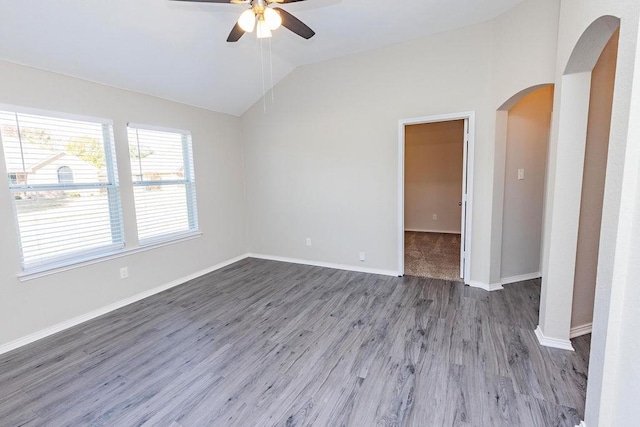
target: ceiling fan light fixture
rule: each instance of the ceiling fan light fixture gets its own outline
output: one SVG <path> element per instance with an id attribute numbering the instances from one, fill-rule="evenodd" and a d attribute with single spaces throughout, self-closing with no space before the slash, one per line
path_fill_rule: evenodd
<path id="1" fill-rule="evenodd" d="M 246 32 L 253 32 L 256 24 L 256 16 L 252 9 L 246 9 L 240 16 L 238 20 L 238 25 Z"/>
<path id="2" fill-rule="evenodd" d="M 298 36 L 308 40 L 314 36 L 315 32 L 299 19 L 284 9 L 273 6 L 277 5 L 303 1 L 305 0 L 171 0 L 174 1 L 182 1 L 203 3 L 227 3 L 248 5 L 248 9 L 244 10 L 231 30 L 227 38 L 227 42 L 232 43 L 238 42 L 245 33 L 256 31 L 257 38 L 263 39 L 272 37 L 272 32 L 280 27 L 284 27 Z"/>
<path id="3" fill-rule="evenodd" d="M 265 8 L 263 15 L 266 22 L 270 30 L 275 30 L 281 26 L 282 22 L 282 18 L 279 13 L 275 10 L 270 8 Z"/>
<path id="4" fill-rule="evenodd" d="M 272 37 L 271 31 L 268 24 L 264 19 L 263 17 L 259 17 L 257 24 L 257 38 L 259 39 Z"/>

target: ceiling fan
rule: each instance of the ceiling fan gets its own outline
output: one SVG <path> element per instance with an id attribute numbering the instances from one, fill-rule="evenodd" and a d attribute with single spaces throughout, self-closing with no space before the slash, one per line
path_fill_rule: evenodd
<path id="1" fill-rule="evenodd" d="M 227 38 L 227 42 L 237 42 L 245 32 L 253 32 L 254 28 L 256 29 L 257 38 L 268 38 L 272 36 L 271 31 L 283 26 L 303 38 L 309 39 L 315 35 L 314 31 L 293 15 L 279 7 L 269 7 L 275 3 L 291 3 L 305 0 L 173 0 L 180 1 L 219 3 L 247 4 L 251 7 L 243 12 Z"/>

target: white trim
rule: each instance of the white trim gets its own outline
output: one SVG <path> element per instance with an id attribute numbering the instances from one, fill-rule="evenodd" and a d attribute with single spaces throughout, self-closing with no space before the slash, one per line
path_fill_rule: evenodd
<path id="1" fill-rule="evenodd" d="M 539 324 L 535 330 L 535 334 L 540 344 L 544 346 L 549 347 L 561 349 L 571 351 L 575 351 L 570 341 L 571 340 L 558 339 L 556 338 L 546 337 L 542 331 Z"/>
<path id="2" fill-rule="evenodd" d="M 145 291 L 87 313 L 62 322 L 10 342 L 0 346 L 0 354 L 3 354 L 46 337 L 93 319 L 128 305 L 187 282 L 188 281 L 194 279 L 242 260 L 248 257 L 247 253 L 222 262 L 213 266 L 188 275 L 151 289 Z"/>
<path id="3" fill-rule="evenodd" d="M 536 273 L 531 273 L 522 275 L 503 278 L 501 280 L 501 284 L 503 285 L 520 282 L 524 281 L 537 279 L 541 278 L 541 273 L 539 272 L 534 272 Z"/>
<path id="4" fill-rule="evenodd" d="M 398 274 L 403 277 L 405 270 L 404 252 L 405 248 L 404 230 L 405 232 L 404 215 L 405 187 L 404 183 L 405 159 L 405 130 L 406 122 L 402 120 L 399 121 L 398 136 L 398 176 L 397 187 L 398 197 L 397 214 L 399 230 L 398 231 Z"/>
<path id="5" fill-rule="evenodd" d="M 592 322 L 586 324 L 575 327 L 570 328 L 570 339 L 574 338 L 592 333 L 592 326 L 593 326 Z"/>
<path id="6" fill-rule="evenodd" d="M 469 286 L 482 289 L 490 292 L 494 291 L 501 290 L 503 289 L 502 284 L 498 283 L 492 284 L 468 280 L 465 284 L 469 285 Z"/>
<path id="7" fill-rule="evenodd" d="M 465 239 L 467 251 L 464 255 L 465 263 L 464 279 L 465 284 L 470 284 L 471 258 L 472 215 L 473 197 L 473 173 L 475 157 L 474 155 L 475 131 L 475 111 L 467 111 L 469 112 L 454 113 L 406 119 L 402 119 L 398 121 L 398 271 L 399 275 L 404 275 L 404 200 L 405 138 L 405 127 L 410 125 L 459 120 L 468 120 L 468 147 L 466 154 L 468 160 L 464 171 L 467 177 L 467 193 L 466 201 L 467 207 L 465 219 L 466 224 L 465 235 Z"/>
<path id="8" fill-rule="evenodd" d="M 579 425 L 578 425 L 574 427 L 586 427 L 586 425 L 585 421 L 581 421 Z"/>
<path id="9" fill-rule="evenodd" d="M 456 231 L 436 230 L 416 229 L 412 229 L 406 228 L 405 231 L 408 232 L 414 232 L 431 233 L 452 234 L 461 234 L 460 230 Z"/>
<path id="10" fill-rule="evenodd" d="M 185 135 L 191 137 L 191 132 L 187 130 L 166 127 L 144 124 L 127 122 L 127 128 L 152 131 L 170 133 L 175 133 Z"/>
<path id="11" fill-rule="evenodd" d="M 65 120 L 81 121 L 113 126 L 114 123 L 112 119 L 108 119 L 91 116 L 77 114 L 36 108 L 24 107 L 11 104 L 6 104 L 0 103 L 0 110 L 14 113 L 31 115 L 42 116 L 49 118 L 53 118 Z"/>
<path id="12" fill-rule="evenodd" d="M 309 260 L 261 254 L 249 253 L 247 257 L 252 258 L 267 260 L 297 264 L 322 267 L 341 270 L 374 274 L 397 277 L 400 276 L 397 271 L 362 267 L 358 267 L 353 265 L 338 264 Z"/>
<path id="13" fill-rule="evenodd" d="M 130 249 L 121 249 L 111 252 L 102 253 L 90 259 L 71 259 L 69 263 L 64 264 L 60 263 L 39 268 L 34 267 L 18 274 L 18 279 L 22 282 L 43 277 L 78 268 L 139 253 L 182 242 L 202 237 L 202 232 L 198 232 L 184 233 L 171 239 L 164 240 Z"/>

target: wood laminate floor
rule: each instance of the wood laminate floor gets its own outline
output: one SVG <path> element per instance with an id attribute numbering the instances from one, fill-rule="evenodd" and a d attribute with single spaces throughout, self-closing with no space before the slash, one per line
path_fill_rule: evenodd
<path id="1" fill-rule="evenodd" d="M 251 259 L 235 264 L 0 357 L 0 426 L 13 426 L 263 426 L 575 426 L 583 414 L 589 346 L 589 335 L 573 340 L 576 353 L 540 347 L 533 333 L 538 317 L 539 283 L 532 281 L 509 285 L 502 291 L 490 293 L 454 282 L 413 277 L 397 278 Z"/>

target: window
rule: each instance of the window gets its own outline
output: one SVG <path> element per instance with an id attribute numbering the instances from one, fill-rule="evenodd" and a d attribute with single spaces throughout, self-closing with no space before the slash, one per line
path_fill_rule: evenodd
<path id="1" fill-rule="evenodd" d="M 58 183 L 62 184 L 66 184 L 73 183 L 74 179 L 73 178 L 73 172 L 71 168 L 67 166 L 61 166 L 60 168 L 59 166 L 57 173 L 58 179 Z"/>
<path id="2" fill-rule="evenodd" d="M 0 111 L 0 132 L 9 181 L 9 187 L 14 200 L 22 260 L 23 270 L 43 270 L 94 258 L 123 248 L 122 216 L 118 189 L 111 123 L 93 119 L 66 119 L 5 111 Z"/>
<path id="3" fill-rule="evenodd" d="M 138 235 L 141 246 L 159 241 L 173 239 L 198 230 L 192 153 L 191 146 L 191 136 L 189 132 L 158 129 L 141 125 L 128 124 L 128 134 L 130 159 L 133 178 L 135 207 L 136 211 Z"/>

